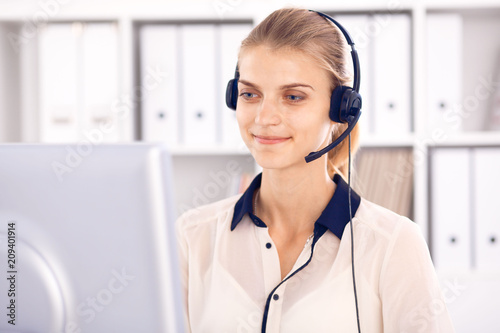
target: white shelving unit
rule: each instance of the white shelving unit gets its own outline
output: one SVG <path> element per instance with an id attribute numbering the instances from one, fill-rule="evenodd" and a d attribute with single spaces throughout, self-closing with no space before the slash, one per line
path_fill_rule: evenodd
<path id="1" fill-rule="evenodd" d="M 37 21 L 41 26 L 49 22 L 118 22 L 119 38 L 120 97 L 125 99 L 132 95 L 137 85 L 137 65 L 134 48 L 137 42 L 134 29 L 137 23 L 182 21 L 193 22 L 200 20 L 217 23 L 227 21 L 259 21 L 275 8 L 279 8 L 286 4 L 279 1 L 262 2 L 230 1 L 197 1 L 164 3 L 152 0 L 139 3 L 135 1 L 110 1 L 103 2 L 89 1 L 56 2 L 52 7 L 44 7 L 35 1 L 7 1 L 0 4 L 0 32 L 5 38 L 1 39 L 0 64 L 3 73 L 0 83 L 2 87 L 0 119 L 5 128 L 1 134 L 2 141 L 38 141 L 39 128 L 38 124 L 37 47 L 37 30 L 34 25 Z M 500 145 L 500 133 L 477 130 L 484 121 L 488 100 L 484 98 L 462 132 L 446 134 L 446 138 L 435 139 L 427 124 L 426 99 L 426 33 L 426 16 L 433 13 L 459 13 L 464 19 L 464 77 L 463 96 L 473 95 L 478 79 L 491 77 L 495 64 L 496 51 L 500 44 L 500 35 L 492 32 L 500 29 L 500 4 L 496 1 L 441 1 L 436 2 L 406 1 L 356 1 L 332 5 L 326 1 L 297 2 L 297 5 L 337 14 L 385 14 L 410 13 L 412 25 L 412 114 L 413 132 L 395 137 L 386 137 L 379 135 L 362 135 L 361 141 L 362 147 L 413 147 L 416 156 L 414 192 L 414 218 L 428 238 L 427 175 L 427 148 L 434 146 Z M 244 154 L 244 150 L 233 149 L 217 145 L 209 148 L 183 147 L 172 147 L 173 155 L 215 156 L 219 158 L 225 155 Z M 137 102 L 120 124 L 122 141 L 132 141 L 138 139 L 136 123 L 138 119 Z"/>
<path id="2" fill-rule="evenodd" d="M 116 22 L 119 30 L 119 94 L 125 99 L 132 95 L 138 83 L 137 40 L 137 24 L 165 22 L 193 22 L 200 21 L 217 23 L 232 22 L 259 22 L 273 10 L 291 4 L 284 1 L 237 1 L 223 0 L 175 1 L 163 2 L 151 0 L 141 2 L 132 0 L 84 1 L 77 0 L 60 3 L 55 0 L 58 6 L 43 8 L 38 1 L 3 1 L 0 5 L 0 111 L 0 140 L 4 142 L 13 141 L 35 142 L 39 140 L 38 77 L 38 67 L 37 30 L 33 23 L 38 22 L 42 25 L 48 22 Z M 413 219 L 421 228 L 428 241 L 432 230 L 429 199 L 430 191 L 429 181 L 430 149 L 437 147 L 500 147 L 500 132 L 484 130 L 491 94 L 478 100 L 472 111 L 463 117 L 463 127 L 461 131 L 438 131 L 430 125 L 427 109 L 427 40 L 426 23 L 429 16 L 438 13 L 453 13 L 459 15 L 463 23 L 463 81 L 461 89 L 463 99 L 476 97 L 478 86 L 496 79 L 493 74 L 500 65 L 500 4 L 499 0 L 459 1 L 438 0 L 434 1 L 374 1 L 362 0 L 343 2 L 313 0 L 291 2 L 299 6 L 337 14 L 390 14 L 407 13 L 411 19 L 411 112 L 412 132 L 400 135 L 388 136 L 364 133 L 361 138 L 361 147 L 412 148 L 414 157 Z M 202 191 L 205 185 L 214 181 L 209 172 L 223 171 L 229 161 L 236 161 L 246 172 L 256 172 L 258 168 L 245 149 L 237 149 L 216 145 L 206 148 L 176 146 L 172 146 L 176 175 L 176 188 L 181 201 L 188 202 L 184 207 L 194 206 L 192 198 L 195 190 Z M 121 142 L 138 140 L 138 101 L 134 101 L 133 105 L 120 123 Z M 222 186 L 217 193 L 206 200 L 213 201 L 224 197 L 227 193 Z M 466 271 L 467 281 L 478 281 L 484 278 L 484 274 L 478 273 L 481 278 L 475 280 L 475 271 Z M 486 279 L 498 284 L 500 279 L 498 272 L 487 275 Z M 19 52 L 12 45 L 12 33 L 20 37 Z M 399 45 L 394 45 L 386 52 L 397 52 Z M 361 121 L 367 119 L 370 110 L 366 110 Z M 456 276 L 448 273 L 441 276 Z M 450 52 L 449 57 L 456 56 Z"/>
<path id="3" fill-rule="evenodd" d="M 72 1 L 49 8 L 45 8 L 35 1 L 7 1 L 0 4 L 0 32 L 5 38 L 1 39 L 0 64 L 3 73 L 0 83 L 2 87 L 0 121 L 7 130 L 2 131 L 1 141 L 38 141 L 38 101 L 37 31 L 33 24 L 38 21 L 42 27 L 47 22 L 118 22 L 119 40 L 120 96 L 127 98 L 134 93 L 137 83 L 137 65 L 134 48 L 137 42 L 134 29 L 137 23 L 179 21 L 193 22 L 200 20 L 217 23 L 225 20 L 258 22 L 271 11 L 286 4 L 279 1 L 256 2 L 236 1 L 183 1 L 164 3 L 152 0 L 139 3 L 135 1 L 110 1 L 105 2 L 89 1 Z M 410 13 L 412 25 L 412 114 L 413 132 L 391 137 L 363 134 L 361 140 L 362 147 L 412 147 L 420 163 L 415 166 L 415 220 L 428 236 L 427 214 L 427 148 L 437 146 L 500 145 L 500 133 L 477 130 L 485 116 L 488 100 L 483 100 L 462 132 L 446 134 L 446 138 L 434 139 L 427 124 L 426 101 L 426 78 L 424 74 L 426 66 L 426 18 L 430 13 L 459 13 L 464 18 L 464 36 L 465 50 L 463 95 L 467 96 L 473 94 L 478 77 L 487 77 L 492 73 L 497 50 L 500 43 L 500 35 L 494 33 L 500 26 L 500 2 L 484 0 L 475 2 L 464 1 L 454 2 L 442 0 L 437 2 L 407 1 L 355 1 L 333 5 L 326 1 L 296 2 L 300 6 L 305 6 L 331 13 L 366 14 L 382 13 L 387 14 Z M 205 148 L 175 146 L 171 149 L 174 155 L 217 156 L 246 154 L 245 150 L 216 146 Z M 130 110 L 130 114 L 121 123 L 121 141 L 137 141 L 137 100 Z M 17 38 L 19 50 L 13 50 L 12 44 Z"/>

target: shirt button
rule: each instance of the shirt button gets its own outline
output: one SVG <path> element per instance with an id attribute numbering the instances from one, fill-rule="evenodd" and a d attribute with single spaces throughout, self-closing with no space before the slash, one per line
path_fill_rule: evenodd
<path id="1" fill-rule="evenodd" d="M 279 300 L 279 295 L 278 294 L 274 294 L 273 297 L 273 298 L 275 301 Z"/>
<path id="2" fill-rule="evenodd" d="M 266 245 L 266 248 L 269 249 L 272 247 L 272 244 L 268 242 Z"/>

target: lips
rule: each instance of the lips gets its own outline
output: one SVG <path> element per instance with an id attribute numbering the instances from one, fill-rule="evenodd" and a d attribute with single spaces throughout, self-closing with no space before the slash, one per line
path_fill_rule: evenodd
<path id="1" fill-rule="evenodd" d="M 270 136 L 258 135 L 254 135 L 255 140 L 259 143 L 262 144 L 272 145 L 273 144 L 278 144 L 286 141 L 290 139 L 290 137 Z"/>

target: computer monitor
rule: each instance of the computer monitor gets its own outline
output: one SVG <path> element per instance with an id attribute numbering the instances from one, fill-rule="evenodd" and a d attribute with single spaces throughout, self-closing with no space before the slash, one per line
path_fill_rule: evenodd
<path id="1" fill-rule="evenodd" d="M 0 144 L 0 277 L 0 332 L 72 332 L 122 332 L 183 332 L 183 317 L 176 255 L 170 157 L 163 146 L 148 144 L 106 144 L 94 145 L 87 142 L 73 145 L 57 144 Z"/>

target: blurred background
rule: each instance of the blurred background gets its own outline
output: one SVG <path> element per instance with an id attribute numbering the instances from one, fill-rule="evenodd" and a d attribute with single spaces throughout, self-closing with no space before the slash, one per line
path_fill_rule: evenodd
<path id="1" fill-rule="evenodd" d="M 224 105 L 226 83 L 234 74 L 239 44 L 249 31 L 274 9 L 295 6 L 323 11 L 337 18 L 349 31 L 356 44 L 361 64 L 363 106 L 361 148 L 355 160 L 355 189 L 364 197 L 411 218 L 419 225 L 428 243 L 457 332 L 500 332 L 500 319 L 496 315 L 500 302 L 500 108 L 500 1 L 482 0 L 433 1 L 363 0 L 340 2 L 325 1 L 175 0 L 166 1 L 146 0 L 65 0 L 17 1 L 0 0 L 0 142 L 74 143 L 84 145 L 99 145 L 103 143 L 162 142 L 168 146 L 173 158 L 176 215 L 195 207 L 240 193 L 259 170 L 240 138 L 234 112 Z M 441 304 L 429 304 L 428 312 L 420 314 L 422 319 L 442 310 Z"/>

